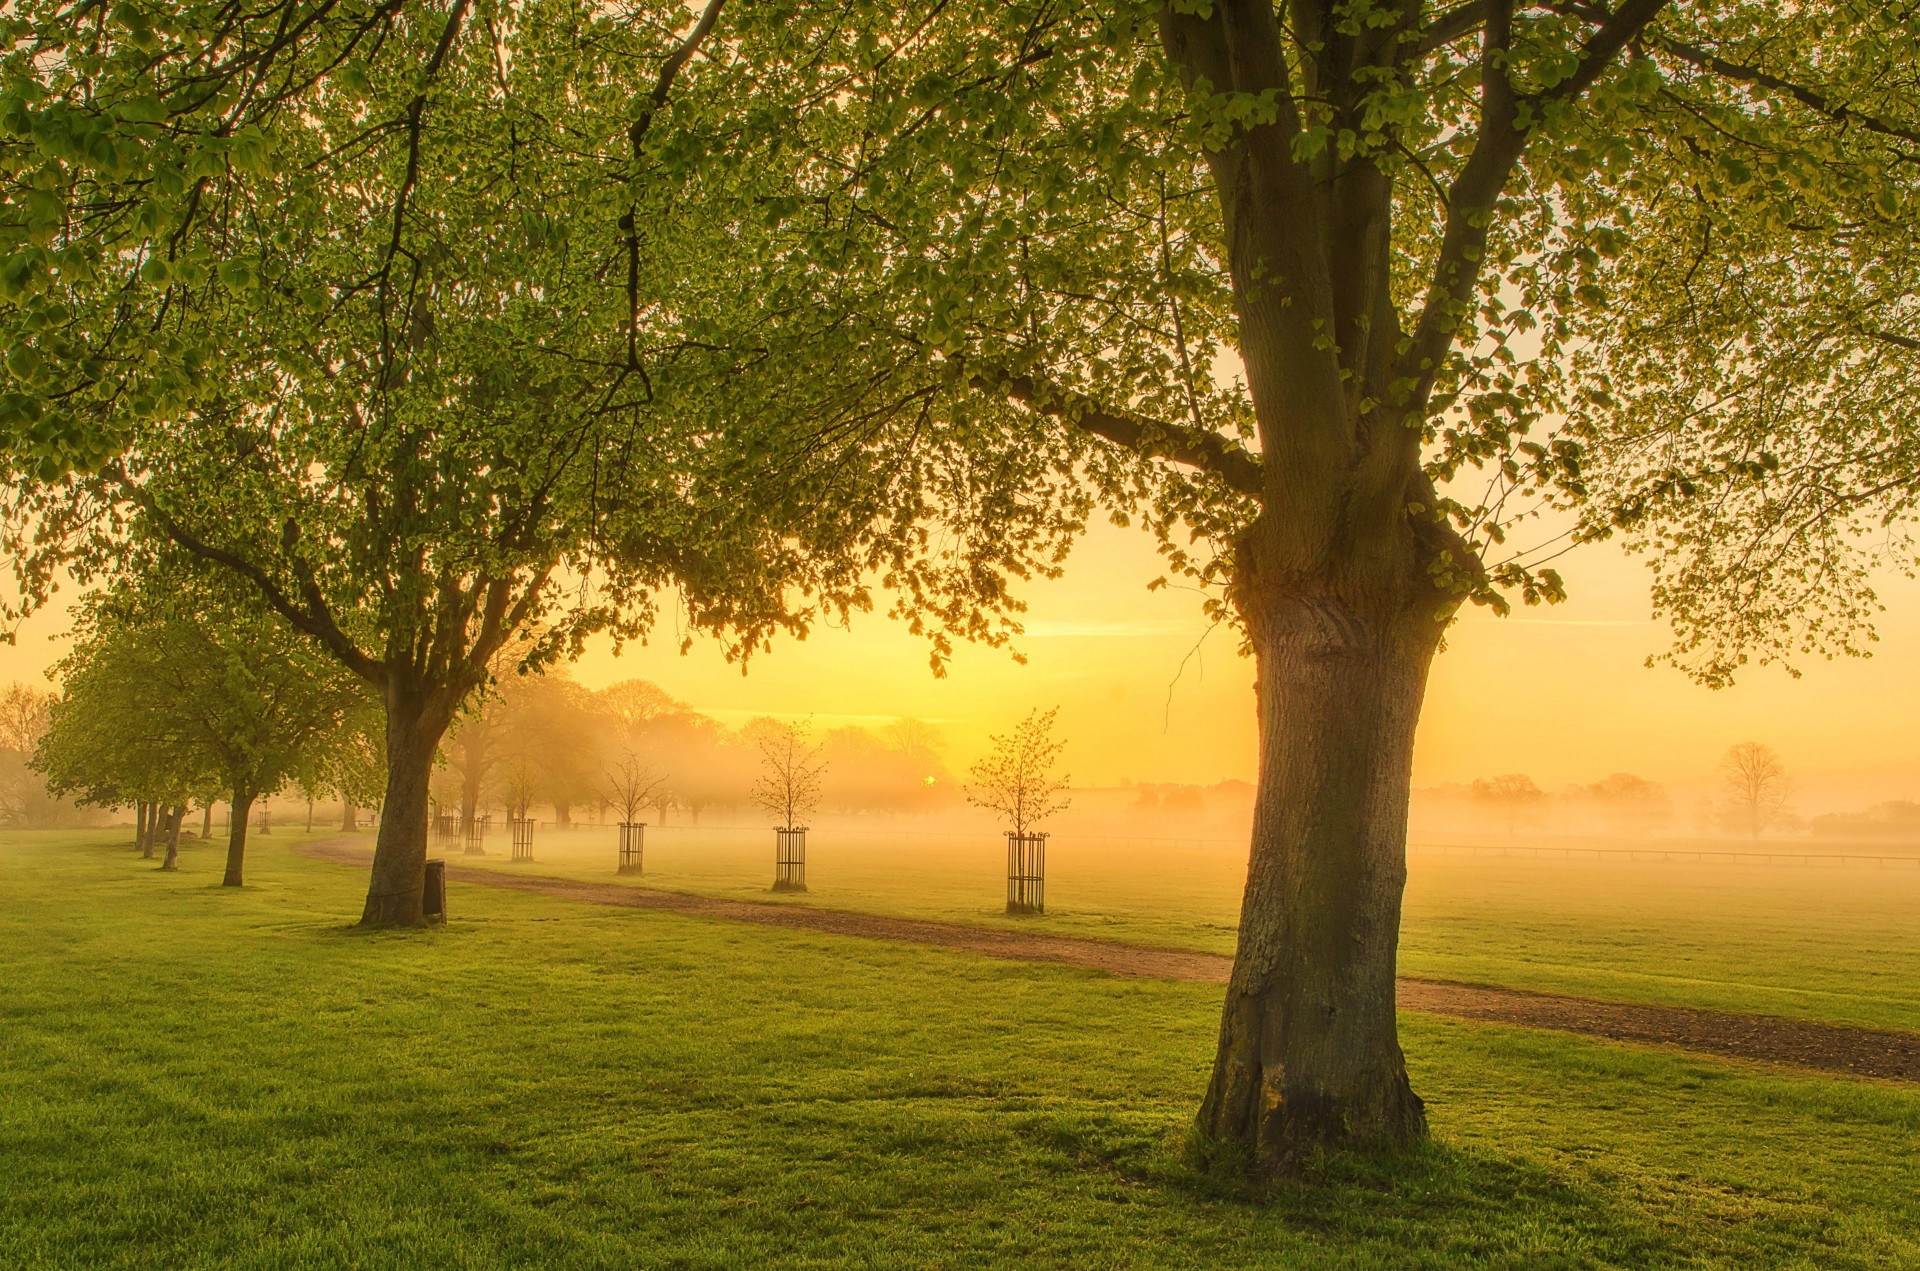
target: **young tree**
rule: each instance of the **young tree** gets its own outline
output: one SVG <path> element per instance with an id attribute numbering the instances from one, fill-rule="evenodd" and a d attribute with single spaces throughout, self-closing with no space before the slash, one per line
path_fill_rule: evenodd
<path id="1" fill-rule="evenodd" d="M 1792 793 L 1792 786 L 1784 766 L 1772 748 L 1760 743 L 1749 741 L 1731 746 L 1722 759 L 1722 776 L 1732 817 L 1754 840 L 1783 817 Z"/>
<path id="2" fill-rule="evenodd" d="M 971 768 L 967 796 L 970 803 L 995 812 L 1005 820 L 1014 834 L 1024 836 L 1041 821 L 1068 809 L 1069 801 L 1064 795 L 1070 786 L 1070 778 L 1053 772 L 1066 743 L 1051 736 L 1058 708 L 1035 710 L 1009 734 L 991 736 L 989 754 Z"/>
<path id="3" fill-rule="evenodd" d="M 623 824 L 637 824 L 642 809 L 651 806 L 658 807 L 666 796 L 667 778 L 637 750 L 628 748 L 606 767 L 604 794 L 617 812 Z"/>
<path id="4" fill-rule="evenodd" d="M 761 759 L 761 771 L 751 791 L 756 805 L 778 820 L 777 829 L 789 830 L 805 829 L 799 822 L 818 805 L 826 765 L 817 746 L 810 744 L 805 727 L 768 720 L 754 726 L 754 743 Z"/>

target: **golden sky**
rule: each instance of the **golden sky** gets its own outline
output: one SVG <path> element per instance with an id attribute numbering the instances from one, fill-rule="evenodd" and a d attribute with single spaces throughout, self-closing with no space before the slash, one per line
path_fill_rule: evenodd
<path id="1" fill-rule="evenodd" d="M 1759 740 L 1775 746 L 1796 780 L 1803 814 L 1920 794 L 1920 739 L 1908 725 L 1909 703 L 1920 680 L 1920 586 L 1894 580 L 1875 658 L 1808 665 L 1799 681 L 1777 668 L 1755 668 L 1729 690 L 1700 689 L 1671 668 L 1643 666 L 1646 656 L 1665 647 L 1665 628 L 1650 618 L 1645 567 L 1606 543 L 1579 548 L 1560 561 L 1573 593 L 1569 603 L 1499 618 L 1476 608 L 1458 623 L 1436 665 L 1416 752 L 1416 784 L 1427 785 L 1521 770 L 1549 789 L 1626 769 L 1666 783 L 1680 796 L 1713 788 L 1720 754 L 1735 741 Z M 1193 592 L 1145 589 L 1162 571 L 1147 535 L 1100 524 L 1078 546 L 1062 580 L 1030 586 L 1024 666 L 999 649 L 961 648 L 943 681 L 930 676 L 923 644 L 883 618 L 866 615 L 849 630 L 824 630 L 755 658 L 745 676 L 708 645 L 683 658 L 669 638 L 614 658 L 603 648 L 588 653 L 575 674 L 592 687 L 630 676 L 652 679 L 695 706 L 730 723 L 764 712 L 813 719 L 821 726 L 918 715 L 942 729 L 952 758 L 968 763 L 994 733 L 1036 706 L 1057 706 L 1070 745 L 1065 762 L 1078 784 L 1106 784 L 1123 779 L 1206 782 L 1252 774 L 1254 743 L 1251 665 L 1236 655 L 1237 638 L 1225 627 L 1208 634 Z"/>
<path id="2" fill-rule="evenodd" d="M 1799 788 L 1798 811 L 1810 814 L 1894 798 L 1920 798 L 1920 735 L 1909 724 L 1920 668 L 1920 585 L 1894 580 L 1886 588 L 1881 642 L 1873 659 L 1809 664 L 1798 681 L 1776 668 L 1754 668 L 1732 689 L 1711 692 L 1643 659 L 1664 647 L 1665 629 L 1649 617 L 1644 568 L 1607 544 L 1580 547 L 1561 561 L 1573 595 L 1568 604 L 1500 619 L 1474 609 L 1457 625 L 1436 665 L 1416 753 L 1416 784 L 1429 785 L 1518 770 L 1550 789 L 1624 770 L 1665 782 L 1680 801 L 1714 788 L 1718 758 L 1734 741 L 1760 740 L 1777 748 Z M 1208 634 L 1193 592 L 1145 589 L 1162 571 L 1146 535 L 1101 523 L 1081 542 L 1060 581 L 1030 585 L 1024 666 L 1003 650 L 962 647 L 944 680 L 931 677 L 924 644 L 878 614 L 859 617 L 851 629 L 824 629 L 755 657 L 745 676 L 705 642 L 683 657 L 671 632 L 616 659 L 606 645 L 592 647 L 573 673 L 589 687 L 643 677 L 728 724 L 766 713 L 832 725 L 916 716 L 937 725 L 956 769 L 976 758 L 989 733 L 1002 730 L 1034 707 L 1059 706 L 1068 770 L 1080 786 L 1135 780 L 1207 782 L 1251 776 L 1254 740 L 1251 671 L 1225 627 Z M 63 616 L 49 612 L 26 624 L 15 647 L 0 646 L 0 680 L 38 680 L 59 654 Z"/>

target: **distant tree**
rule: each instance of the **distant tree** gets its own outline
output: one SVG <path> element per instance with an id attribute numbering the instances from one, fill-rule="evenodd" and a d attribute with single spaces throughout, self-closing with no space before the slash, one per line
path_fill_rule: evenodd
<path id="1" fill-rule="evenodd" d="M 1502 820 L 1510 837 L 1520 822 L 1536 815 L 1544 806 L 1546 795 L 1529 776 L 1522 774 L 1502 774 L 1495 777 L 1475 780 L 1469 788 L 1470 797 Z"/>
<path id="2" fill-rule="evenodd" d="M 602 769 L 619 762 L 626 752 L 634 749 L 660 770 L 666 781 L 654 805 L 664 816 L 669 808 L 684 807 L 695 821 L 707 806 L 740 803 L 743 792 L 751 788 L 760 758 L 751 735 L 731 736 L 716 722 L 647 681 L 631 680 L 614 684 L 595 695 L 594 706 L 604 720 Z"/>
<path id="3" fill-rule="evenodd" d="M 1729 819 L 1754 839 L 1784 818 L 1792 792 L 1791 782 L 1776 752 L 1764 744 L 1748 741 L 1731 746 L 1723 757 L 1721 766 Z"/>
<path id="4" fill-rule="evenodd" d="M 1613 773 L 1597 783 L 1572 787 L 1567 793 L 1572 801 L 1589 809 L 1614 829 L 1643 833 L 1674 821 L 1674 809 L 1666 790 L 1659 784 L 1629 773 Z"/>
<path id="5" fill-rule="evenodd" d="M 15 828 L 40 828 L 83 823 L 88 816 L 70 800 L 57 797 L 32 765 L 33 756 L 49 724 L 51 705 L 57 696 L 50 691 L 15 681 L 0 690 L 0 826 Z"/>
<path id="6" fill-rule="evenodd" d="M 1034 825 L 1068 808 L 1069 776 L 1054 776 L 1053 770 L 1066 744 L 1051 737 L 1058 707 L 1043 711 L 1035 710 L 1009 734 L 990 737 L 990 753 L 971 768 L 967 796 L 970 803 L 1001 815 L 1015 834 L 1026 835 Z"/>
<path id="7" fill-rule="evenodd" d="M 761 761 L 761 774 L 754 784 L 752 795 L 757 805 L 780 821 L 779 829 L 802 829 L 799 821 L 817 806 L 827 766 L 818 748 L 810 743 L 804 727 L 765 720 L 756 731 L 755 742 Z"/>
<path id="8" fill-rule="evenodd" d="M 666 795 L 667 777 L 636 749 L 628 748 L 606 768 L 604 779 L 604 796 L 620 816 L 622 824 L 638 823 L 641 809 L 650 806 L 659 806 Z"/>

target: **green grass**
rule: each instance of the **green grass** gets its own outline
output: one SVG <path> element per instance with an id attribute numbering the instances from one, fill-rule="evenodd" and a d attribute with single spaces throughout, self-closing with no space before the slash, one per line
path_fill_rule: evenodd
<path id="1" fill-rule="evenodd" d="M 1920 867 L 1744 865 L 1415 854 L 1411 857 L 1400 965 L 1409 974 L 1627 1000 L 1707 1007 L 1920 1030 Z M 1050 849 L 1047 916 L 1010 919 L 1002 912 L 1004 857 L 990 842 L 887 840 L 870 832 L 816 831 L 809 846 L 810 893 L 801 897 L 771 896 L 772 837 L 650 830 L 646 885 L 710 894 L 870 911 L 1232 953 L 1245 853 L 1206 847 L 1163 848 L 1057 840 Z M 508 865 L 503 834 L 496 834 L 487 866 L 614 881 L 611 832 L 583 829 L 567 834 L 545 831 L 537 839 L 535 867 Z"/>
<path id="2" fill-rule="evenodd" d="M 1182 1138 L 1210 1057 L 1219 990 L 557 901 L 456 884 L 448 928 L 369 936 L 342 926 L 358 910 L 360 874 L 291 857 L 286 834 L 260 845 L 244 892 L 217 888 L 216 848 L 188 848 L 181 874 L 159 874 L 104 833 L 0 837 L 0 1267 L 1076 1267 L 1895 1267 L 1920 1265 L 1920 1090 L 1774 1072 L 1539 1033 L 1408 1017 L 1402 1028 L 1417 1086 L 1428 1099 L 1435 1142 L 1404 1162 L 1332 1159 L 1312 1178 L 1258 1197 L 1183 1166 Z"/>

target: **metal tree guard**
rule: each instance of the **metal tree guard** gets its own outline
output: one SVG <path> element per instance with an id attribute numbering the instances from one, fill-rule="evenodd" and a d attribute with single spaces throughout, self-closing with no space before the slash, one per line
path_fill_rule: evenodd
<path id="1" fill-rule="evenodd" d="M 1006 913 L 1011 914 L 1044 914 L 1044 885 L 1046 842 L 1048 837 L 1046 833 L 1021 834 L 1007 831 L 1007 890 Z"/>
<path id="2" fill-rule="evenodd" d="M 620 822 L 619 827 L 619 856 L 618 873 L 637 875 L 643 873 L 643 856 L 645 823 Z"/>
<path id="3" fill-rule="evenodd" d="M 486 828 L 484 821 L 475 817 L 466 824 L 464 832 L 464 854 L 469 855 L 485 855 L 484 843 Z"/>
<path id="4" fill-rule="evenodd" d="M 775 828 L 776 842 L 776 874 L 772 889 L 777 892 L 803 892 L 807 890 L 806 875 L 806 839 L 807 827 Z"/>
<path id="5" fill-rule="evenodd" d="M 511 862 L 531 862 L 533 858 L 533 838 L 534 822 L 531 818 L 519 819 L 508 819 L 511 837 Z"/>
<path id="6" fill-rule="evenodd" d="M 436 848 L 443 852 L 450 851 L 458 836 L 457 818 L 451 813 L 439 812 L 434 816 L 432 828 Z"/>

